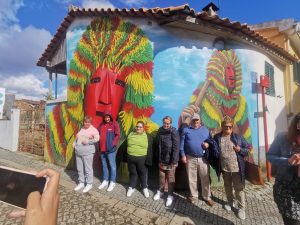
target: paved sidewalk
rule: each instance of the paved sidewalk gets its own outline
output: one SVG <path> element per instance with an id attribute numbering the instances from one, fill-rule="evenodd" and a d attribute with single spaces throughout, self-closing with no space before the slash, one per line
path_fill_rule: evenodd
<path id="1" fill-rule="evenodd" d="M 173 225 L 177 224 L 222 225 L 242 224 L 253 225 L 278 225 L 283 224 L 272 196 L 272 183 L 267 183 L 264 187 L 256 186 L 247 183 L 246 188 L 246 197 L 247 205 L 246 214 L 247 218 L 243 221 L 236 217 L 236 212 L 227 212 L 221 207 L 225 199 L 225 194 L 222 187 L 212 189 L 213 194 L 217 203 L 212 207 L 207 206 L 204 202 L 200 200 L 195 204 L 191 204 L 186 201 L 184 197 L 185 193 L 176 193 L 174 204 L 169 208 L 165 208 L 165 198 L 158 201 L 153 201 L 153 192 L 154 190 L 150 191 L 150 198 L 146 199 L 140 191 L 135 191 L 131 198 L 126 198 L 126 187 L 118 183 L 112 192 L 101 191 L 97 189 L 100 183 L 97 177 L 94 181 L 94 188 L 87 194 L 80 193 L 73 191 L 77 175 L 75 171 L 70 171 L 52 164 L 46 163 L 40 157 L 25 153 L 18 152 L 14 153 L 0 149 L 0 165 L 4 165 L 26 170 L 39 170 L 46 167 L 55 169 L 61 172 L 60 192 L 61 198 L 58 219 L 58 224 L 62 225 L 77 224 L 155 224 L 160 225 L 169 224 Z M 18 221 L 7 219 L 5 215 L 12 209 L 12 207 L 0 202 L 0 224 L 23 224 L 19 219 Z"/>

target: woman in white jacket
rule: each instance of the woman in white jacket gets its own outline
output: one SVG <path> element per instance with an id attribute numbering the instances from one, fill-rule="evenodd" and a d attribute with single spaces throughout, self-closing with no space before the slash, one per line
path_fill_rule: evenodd
<path id="1" fill-rule="evenodd" d="M 75 150 L 76 164 L 77 167 L 79 184 L 75 187 L 74 191 L 78 191 L 84 187 L 83 192 L 87 192 L 92 189 L 93 179 L 93 161 L 95 150 L 95 143 L 99 141 L 100 138 L 98 130 L 91 124 L 93 118 L 89 116 L 85 116 L 83 126 L 76 136 L 76 141 L 72 144 Z"/>

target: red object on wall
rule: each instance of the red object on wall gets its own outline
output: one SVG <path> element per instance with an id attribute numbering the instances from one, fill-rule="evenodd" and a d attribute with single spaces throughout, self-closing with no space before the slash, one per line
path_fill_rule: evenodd
<path id="1" fill-rule="evenodd" d="M 261 75 L 260 78 L 260 85 L 262 89 L 262 99 L 263 115 L 264 133 L 265 147 L 265 151 L 266 155 L 269 149 L 268 144 L 268 136 L 267 119 L 266 111 L 265 94 L 265 88 L 270 87 L 270 82 L 269 77 L 268 77 L 265 75 Z M 267 160 L 266 160 L 267 178 L 269 182 L 271 179 L 271 165 L 269 161 Z"/>
<path id="2" fill-rule="evenodd" d="M 260 78 L 260 84 L 262 87 L 269 88 L 270 86 L 270 81 L 269 77 L 265 75 L 261 75 Z"/>

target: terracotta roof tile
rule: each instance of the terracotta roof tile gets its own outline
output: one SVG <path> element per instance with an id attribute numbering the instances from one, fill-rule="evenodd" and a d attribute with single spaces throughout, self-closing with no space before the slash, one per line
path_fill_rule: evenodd
<path id="1" fill-rule="evenodd" d="M 216 15 L 214 16 L 210 16 L 205 12 L 196 13 L 193 9 L 190 8 L 188 4 L 177 6 L 172 6 L 164 8 L 157 7 L 153 8 L 138 8 L 140 9 L 132 8 L 129 9 L 125 8 L 121 9 L 117 8 L 112 9 L 110 8 L 106 9 L 100 8 L 102 9 L 81 8 L 74 6 L 70 6 L 68 13 L 57 30 L 56 33 L 40 58 L 36 64 L 45 68 L 47 60 L 51 59 L 62 40 L 66 36 L 66 31 L 70 25 L 76 17 L 87 16 L 98 16 L 111 15 L 127 17 L 145 17 L 156 18 L 161 19 L 170 17 L 174 15 L 190 16 L 209 23 L 220 25 L 238 32 L 245 36 L 244 39 L 250 42 L 259 44 L 273 53 L 277 53 L 279 57 L 286 59 L 289 61 L 296 61 L 296 58 L 290 54 L 282 48 L 277 45 L 253 30 L 250 29 L 247 24 L 242 24 L 237 21 L 231 21 L 227 18 L 221 18 Z M 181 17 L 177 18 L 181 20 Z"/>

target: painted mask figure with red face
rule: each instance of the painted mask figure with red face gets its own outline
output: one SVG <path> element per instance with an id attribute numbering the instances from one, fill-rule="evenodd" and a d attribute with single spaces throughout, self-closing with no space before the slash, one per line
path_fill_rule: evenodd
<path id="1" fill-rule="evenodd" d="M 232 64 L 228 64 L 225 69 L 225 80 L 227 88 L 229 93 L 231 94 L 233 90 L 235 87 L 235 74 L 234 69 Z"/>
<path id="2" fill-rule="evenodd" d="M 111 70 L 104 68 L 98 68 L 94 74 L 91 78 L 90 82 L 86 88 L 84 109 L 86 115 L 90 115 L 94 118 L 93 123 L 94 126 L 97 127 L 103 122 L 103 111 L 110 111 L 114 121 L 116 120 L 120 109 L 122 99 L 124 95 L 125 89 L 125 79 L 115 72 Z"/>
<path id="3" fill-rule="evenodd" d="M 252 138 L 251 129 L 248 117 L 249 116 L 246 98 L 242 94 L 242 86 L 243 82 L 242 71 L 242 65 L 239 60 L 238 56 L 234 50 L 221 50 L 223 51 L 216 50 L 212 54 L 207 66 L 207 76 L 205 82 L 201 83 L 193 93 L 193 99 L 190 103 L 190 105 L 184 108 L 181 114 L 181 121 L 195 113 L 199 114 L 204 125 L 210 129 L 212 133 L 216 133 L 220 132 L 220 121 L 222 121 L 225 115 L 231 117 L 235 124 L 233 131 L 242 135 L 246 139 L 248 143 L 252 143 Z"/>

